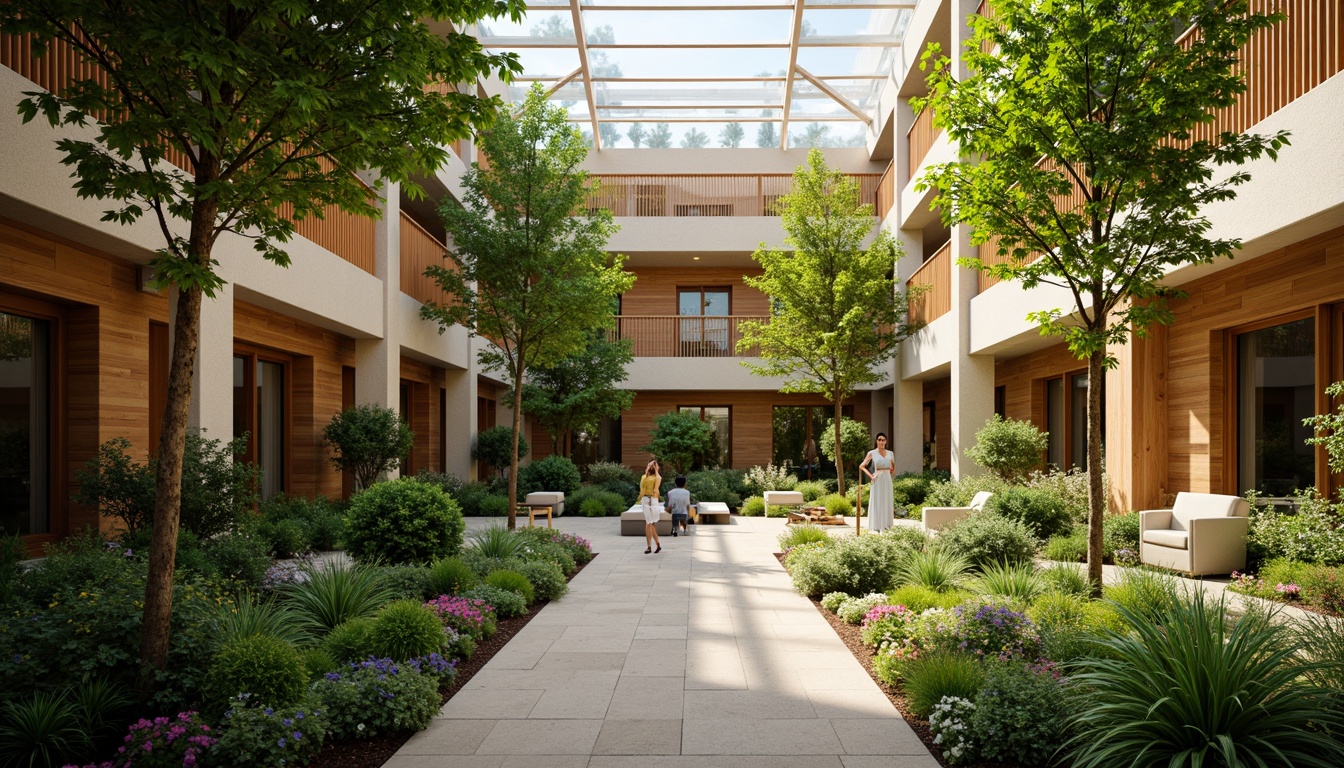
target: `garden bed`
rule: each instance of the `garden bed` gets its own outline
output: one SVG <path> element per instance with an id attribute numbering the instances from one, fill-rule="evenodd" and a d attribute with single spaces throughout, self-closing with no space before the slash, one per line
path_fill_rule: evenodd
<path id="1" fill-rule="evenodd" d="M 327 743 L 314 760 L 308 764 L 308 768 L 380 768 L 417 732 L 398 732 L 365 740 Z M 450 700 L 520 631 L 550 602 L 538 601 L 522 616 L 498 620 L 496 632 L 489 638 L 479 642 L 472 656 L 458 664 L 453 685 L 441 691 L 441 707 Z M 582 571 L 586 564 L 582 564 L 571 577 L 570 581 Z"/>

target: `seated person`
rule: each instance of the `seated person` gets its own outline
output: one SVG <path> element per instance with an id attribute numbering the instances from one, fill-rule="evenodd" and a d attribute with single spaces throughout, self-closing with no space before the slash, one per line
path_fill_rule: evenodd
<path id="1" fill-rule="evenodd" d="M 666 506 L 672 517 L 672 537 L 678 536 L 678 529 L 685 532 L 689 532 L 688 524 L 689 520 L 689 509 L 692 503 L 690 492 L 685 488 L 687 478 L 683 475 L 679 475 L 674 479 L 675 488 L 668 492 Z"/>

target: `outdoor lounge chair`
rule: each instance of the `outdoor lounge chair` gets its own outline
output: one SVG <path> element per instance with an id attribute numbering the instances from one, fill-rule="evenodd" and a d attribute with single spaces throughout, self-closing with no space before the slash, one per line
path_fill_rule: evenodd
<path id="1" fill-rule="evenodd" d="M 926 533 L 932 533 L 940 530 L 950 524 L 967 516 L 973 512 L 981 511 L 986 503 L 993 494 L 988 491 L 981 491 L 976 493 L 968 506 L 964 507 L 925 507 L 923 511 L 923 528 Z"/>
<path id="2" fill-rule="evenodd" d="M 1246 543 L 1249 524 L 1249 504 L 1245 499 L 1230 495 L 1180 492 L 1172 508 L 1143 511 L 1140 517 L 1141 559 L 1143 563 L 1184 572 L 1194 576 L 1229 573 L 1244 569 L 1246 564 Z"/>

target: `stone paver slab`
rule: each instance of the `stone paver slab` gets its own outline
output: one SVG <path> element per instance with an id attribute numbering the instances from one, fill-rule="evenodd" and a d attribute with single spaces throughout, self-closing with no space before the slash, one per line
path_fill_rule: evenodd
<path id="1" fill-rule="evenodd" d="M 544 692 L 543 690 L 512 690 L 468 689 L 460 692 L 446 703 L 440 713 L 439 718 L 475 720 L 485 719 L 526 718 Z"/>
<path id="2" fill-rule="evenodd" d="M 722 755 L 840 755 L 843 751 L 842 746 L 829 720 L 815 719 L 763 719 L 756 718 L 685 719 L 683 726 L 683 754 Z"/>
<path id="3" fill-rule="evenodd" d="M 437 755 L 473 755 L 496 724 L 496 720 L 470 720 L 435 718 L 427 729 L 412 736 L 396 754 L 408 756 Z"/>
<path id="4" fill-rule="evenodd" d="M 591 755 L 603 722 L 599 719 L 587 720 L 500 720 L 476 751 L 478 755 Z"/>
<path id="5" fill-rule="evenodd" d="M 604 723 L 593 752 L 594 755 L 676 755 L 680 753 L 682 720 L 672 720 L 609 720 Z"/>

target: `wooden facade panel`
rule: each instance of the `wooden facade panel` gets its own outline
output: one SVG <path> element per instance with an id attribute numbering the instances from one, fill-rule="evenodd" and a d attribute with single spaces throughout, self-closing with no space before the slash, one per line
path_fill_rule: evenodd
<path id="1" fill-rule="evenodd" d="M 951 385 L 950 378 L 936 379 L 923 382 L 923 400 L 926 405 L 931 402 L 934 404 L 934 436 L 935 440 L 934 467 L 951 471 Z"/>
<path id="2" fill-rule="evenodd" d="M 730 287 L 730 315 L 770 315 L 769 299 L 761 292 L 743 283 L 743 276 L 759 276 L 763 271 L 759 268 L 706 268 L 646 268 L 634 270 L 637 278 L 632 288 L 621 296 L 621 314 L 625 316 L 654 315 L 678 315 L 678 288 Z"/>
<path id="3" fill-rule="evenodd" d="M 342 476 L 330 462 L 322 437 L 322 431 L 331 418 L 342 410 L 344 383 L 343 367 L 354 365 L 354 340 L 342 335 L 244 301 L 234 301 L 234 335 L 237 342 L 269 348 L 293 357 L 290 367 L 290 482 L 289 493 L 306 496 L 323 495 L 338 499 L 342 493 Z"/>
<path id="4" fill-rule="evenodd" d="M 640 469 L 653 457 L 641 448 L 649 442 L 653 421 L 659 416 L 683 406 L 728 406 L 731 410 L 731 459 L 735 469 L 769 464 L 773 459 L 773 406 L 813 405 L 831 407 L 831 403 L 819 395 L 787 394 L 771 391 L 655 391 L 637 393 L 632 408 L 621 417 L 622 462 L 632 468 Z M 865 392 L 844 403 L 854 406 L 854 419 L 870 424 L 871 397 Z"/>

